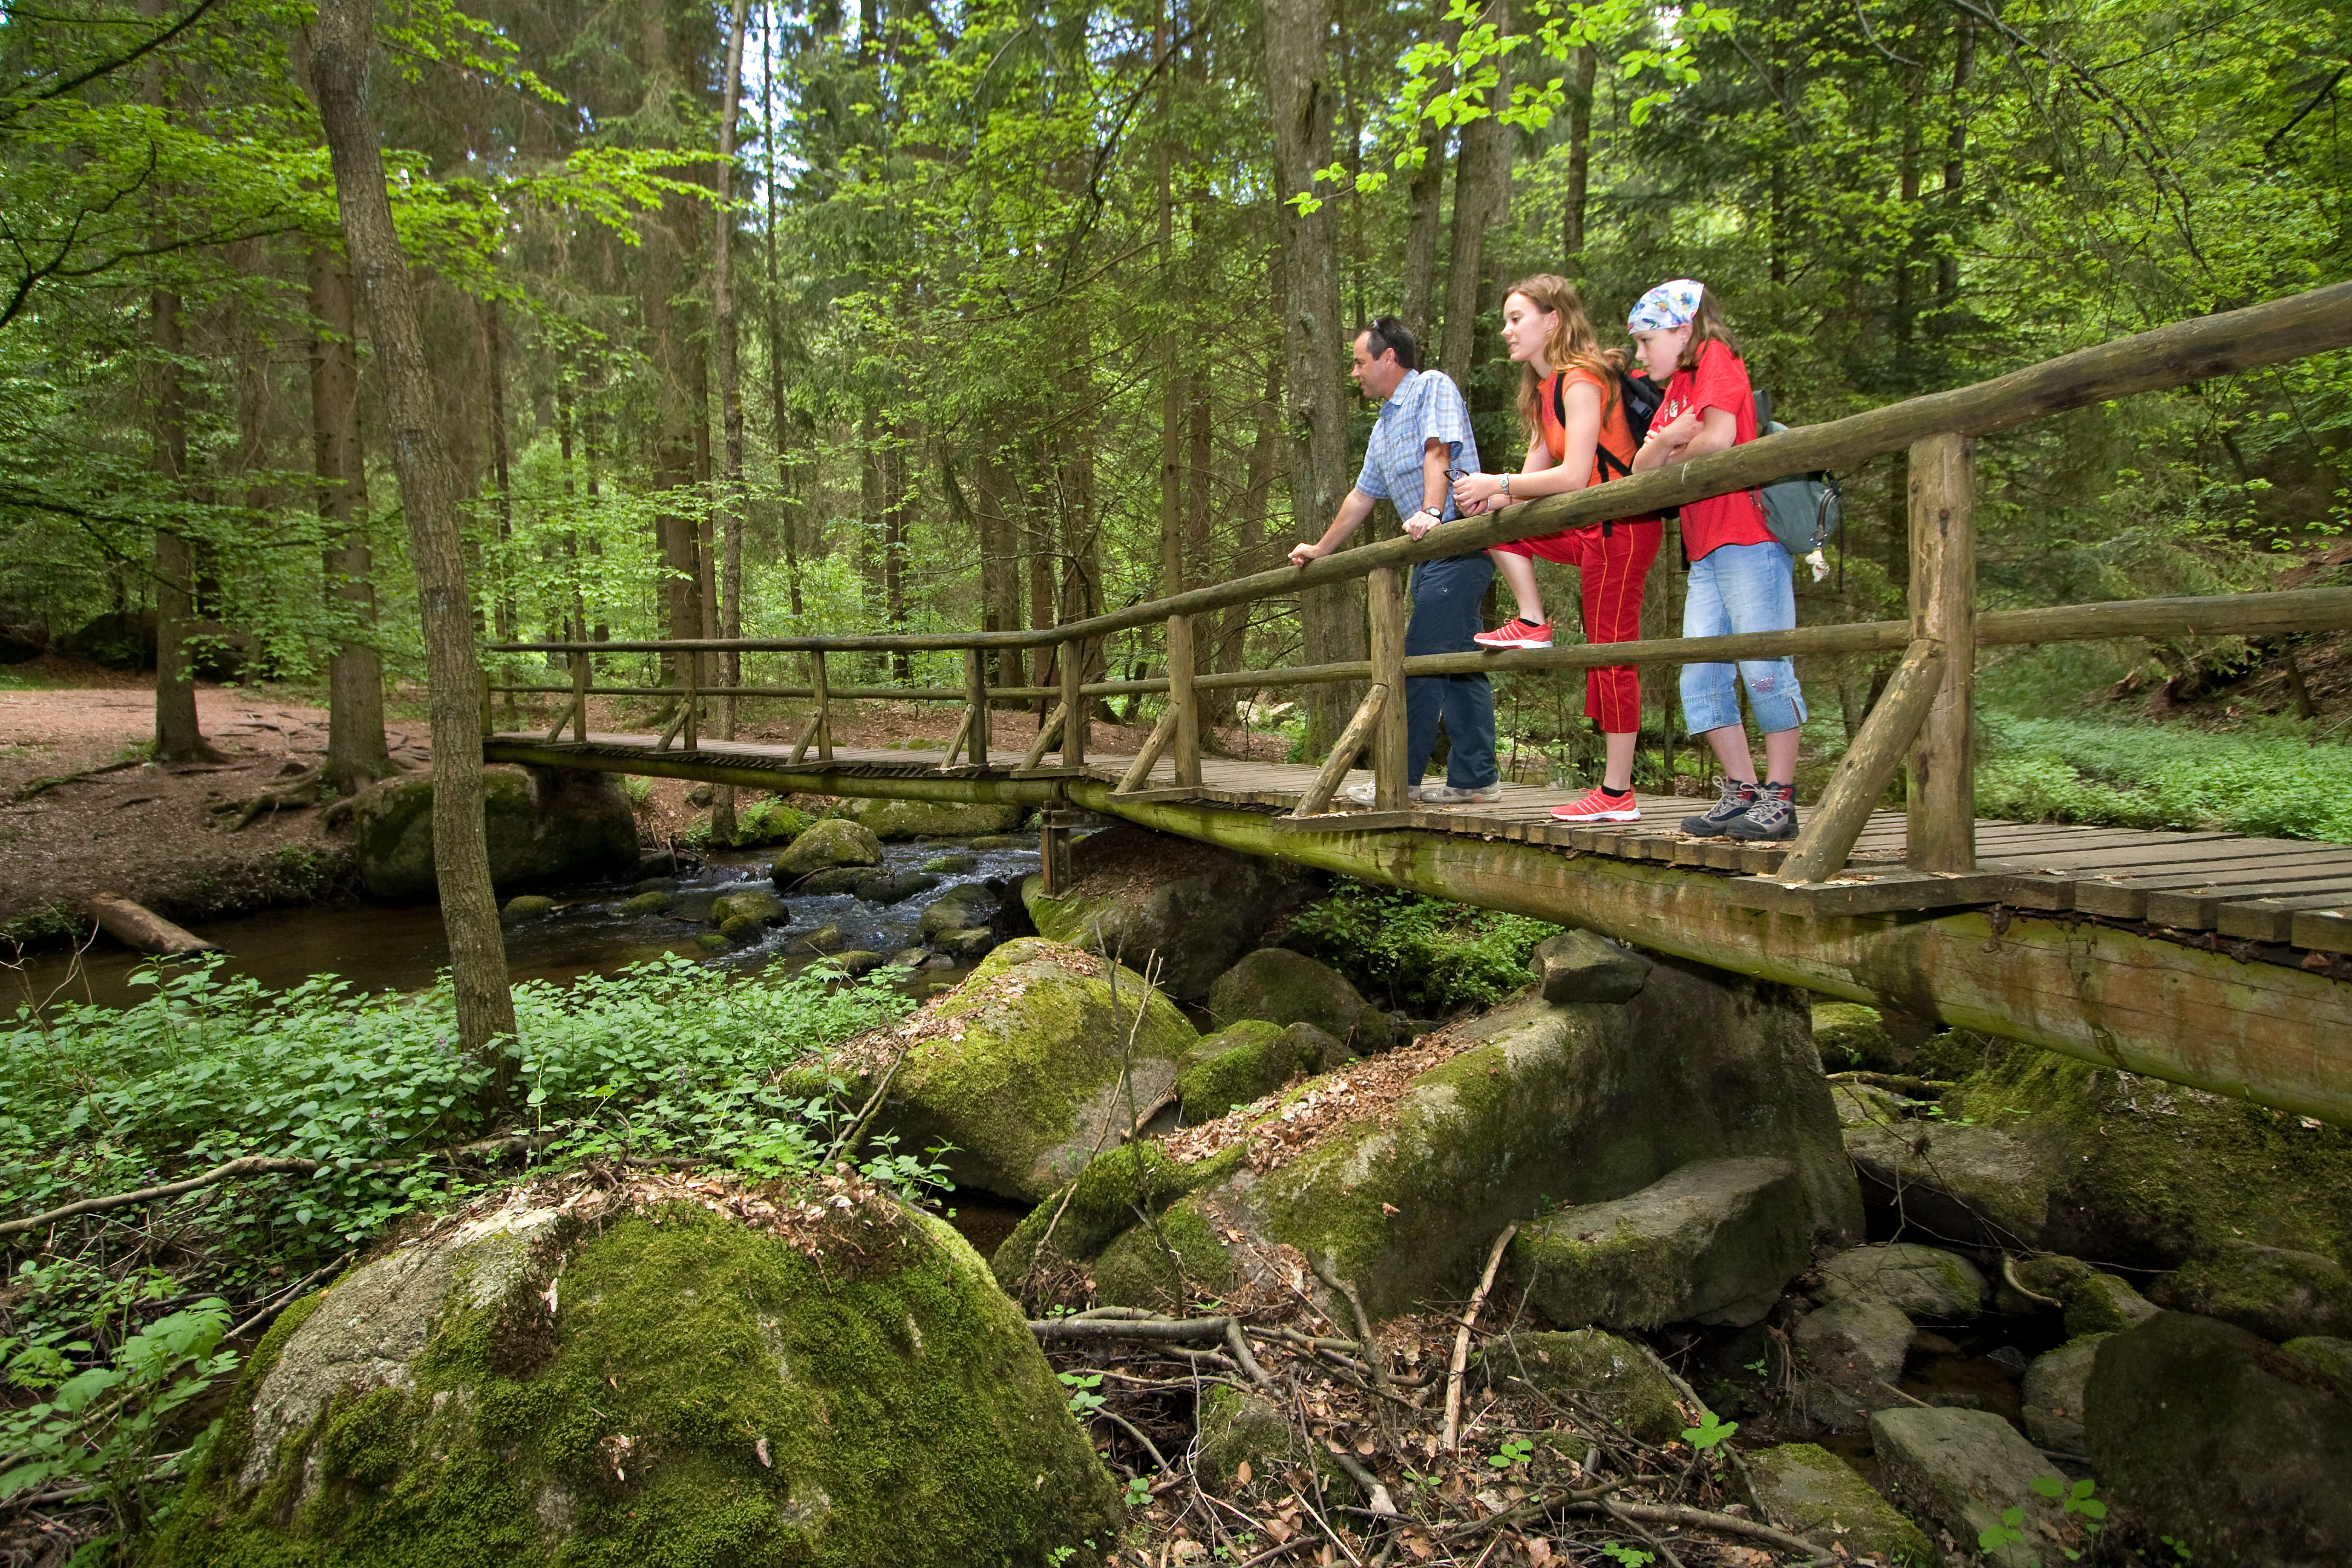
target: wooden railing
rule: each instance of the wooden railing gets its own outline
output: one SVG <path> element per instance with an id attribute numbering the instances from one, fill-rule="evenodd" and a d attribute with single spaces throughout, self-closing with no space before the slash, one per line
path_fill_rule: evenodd
<path id="1" fill-rule="evenodd" d="M 1931 872 L 1975 868 L 1973 782 L 1974 651 L 1977 647 L 2145 636 L 2277 635 L 2352 626 L 2352 588 L 2099 603 L 1980 614 L 1975 608 L 1974 436 L 2066 410 L 2352 345 L 2352 283 L 2133 335 L 1969 386 L 1769 437 L 1690 462 L 1445 525 L 1417 541 L 1401 537 L 1045 629 L 969 633 L 493 644 L 490 651 L 568 657 L 571 685 L 484 684 L 485 710 L 493 692 L 568 697 L 550 742 L 568 724 L 584 740 L 589 693 L 681 698 L 656 747 L 696 746 L 703 700 L 750 697 L 813 700 L 815 710 L 791 758 L 831 760 L 831 703 L 869 698 L 959 702 L 964 710 L 941 773 L 985 768 L 992 700 L 1055 700 L 1015 776 L 1063 774 L 1084 769 L 1088 699 L 1165 692 L 1170 702 L 1114 793 L 1139 796 L 1159 760 L 1171 753 L 1177 790 L 1199 786 L 1202 693 L 1334 682 L 1368 682 L 1366 693 L 1294 816 L 1322 816 L 1357 755 L 1370 751 L 1376 812 L 1406 805 L 1405 680 L 1419 676 L 1902 650 L 1902 661 L 1842 758 L 1778 875 L 1787 884 L 1822 880 L 1843 867 L 1873 807 L 1907 763 L 1908 866 Z M 1901 448 L 1909 450 L 1910 620 L 1805 626 L 1788 631 L 1506 652 L 1404 657 L 1405 567 L 1618 517 L 1641 516 L 1799 472 L 1844 468 Z M 1369 577 L 1369 659 L 1221 674 L 1194 673 L 1193 618 L 1208 612 L 1360 576 Z M 961 688 L 831 687 L 827 655 L 961 650 Z M 1150 679 L 1084 681 L 1094 643 L 1156 622 L 1165 626 L 1169 676 Z M 810 678 L 805 686 L 705 685 L 703 659 L 728 653 L 803 653 Z M 671 686 L 593 686 L 592 655 L 633 652 L 676 656 L 681 680 Z M 1058 687 L 989 687 L 988 653 L 1044 647 L 1058 649 Z"/>

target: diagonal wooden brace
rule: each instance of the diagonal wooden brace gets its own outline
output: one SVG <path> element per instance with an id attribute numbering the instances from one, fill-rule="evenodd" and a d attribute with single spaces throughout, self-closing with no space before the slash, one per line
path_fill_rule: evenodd
<path id="1" fill-rule="evenodd" d="M 1939 641 L 1918 637 L 1910 644 L 1899 667 L 1835 768 L 1828 785 L 1774 879 L 1787 885 L 1827 880 L 1843 868 L 1873 810 L 1900 769 L 1942 685 L 1946 650 Z"/>
<path id="2" fill-rule="evenodd" d="M 1352 763 L 1381 715 L 1391 689 L 1384 683 L 1373 683 L 1292 815 L 1297 817 L 1318 816 L 1326 812 Z"/>

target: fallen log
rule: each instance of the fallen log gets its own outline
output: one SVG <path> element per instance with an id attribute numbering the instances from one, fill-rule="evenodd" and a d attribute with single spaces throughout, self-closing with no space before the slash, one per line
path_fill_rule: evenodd
<path id="1" fill-rule="evenodd" d="M 100 927 L 126 945 L 149 953 L 173 957 L 224 951 L 216 945 L 198 937 L 133 901 L 110 891 L 91 894 L 89 906 Z"/>

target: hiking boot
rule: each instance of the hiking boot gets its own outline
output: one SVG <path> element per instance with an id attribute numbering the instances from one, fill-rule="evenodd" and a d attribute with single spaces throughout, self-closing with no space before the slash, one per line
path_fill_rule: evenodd
<path id="1" fill-rule="evenodd" d="M 1552 626 L 1549 623 L 1536 624 L 1516 617 L 1502 626 L 1491 631 L 1475 634 L 1473 640 L 1482 647 L 1491 649 L 1547 649 L 1553 647 Z"/>
<path id="2" fill-rule="evenodd" d="M 1717 804 L 1703 814 L 1685 817 L 1681 824 L 1681 832 L 1695 837 L 1715 837 L 1724 835 L 1731 822 L 1742 816 L 1757 800 L 1757 785 L 1752 783 L 1727 779 L 1722 781 L 1722 794 Z"/>
<path id="3" fill-rule="evenodd" d="M 1474 804 L 1490 804 L 1502 798 L 1502 786 L 1497 783 L 1483 786 L 1460 787 L 1444 784 L 1423 786 L 1413 792 L 1413 797 L 1419 804 L 1433 805 L 1452 805 Z"/>
<path id="4" fill-rule="evenodd" d="M 1746 842 L 1792 840 L 1798 834 L 1798 824 L 1791 786 L 1765 784 L 1748 809 L 1727 824 L 1724 831 L 1732 838 Z"/>
<path id="5" fill-rule="evenodd" d="M 1580 799 L 1554 807 L 1550 815 L 1556 819 L 1574 823 L 1629 822 L 1639 820 L 1640 815 L 1635 796 L 1631 793 L 1612 797 L 1596 786 Z"/>

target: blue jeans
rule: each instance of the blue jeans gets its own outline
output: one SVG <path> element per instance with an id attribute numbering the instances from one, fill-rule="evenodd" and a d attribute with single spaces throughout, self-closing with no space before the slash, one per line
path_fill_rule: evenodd
<path id="1" fill-rule="evenodd" d="M 1790 629 L 1796 626 L 1791 557 L 1778 542 L 1721 545 L 1690 566 L 1682 636 L 1698 637 Z M 1798 728 L 1807 713 L 1792 661 L 1783 658 L 1738 661 L 1738 678 L 1745 683 L 1759 732 L 1769 734 Z M 1741 723 L 1732 663 L 1684 665 L 1679 684 L 1686 728 L 1693 735 Z"/>
<path id="2" fill-rule="evenodd" d="M 1447 783 L 1456 788 L 1484 787 L 1498 782 L 1492 686 L 1485 674 L 1442 677 L 1412 677 L 1406 680 L 1409 784 L 1421 782 L 1434 747 L 1441 720 L 1449 740 Z M 1484 552 L 1423 563 L 1412 568 L 1410 614 L 1403 649 L 1406 656 L 1479 651 L 1474 637 L 1481 628 L 1482 598 L 1496 572 L 1492 561 Z"/>

